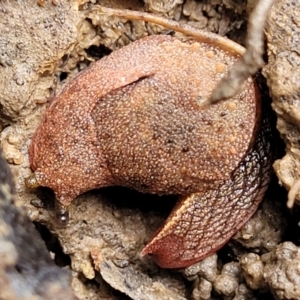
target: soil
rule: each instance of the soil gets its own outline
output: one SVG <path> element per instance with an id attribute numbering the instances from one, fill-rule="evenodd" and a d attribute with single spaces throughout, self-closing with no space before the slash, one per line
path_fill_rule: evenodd
<path id="1" fill-rule="evenodd" d="M 28 149 L 32 136 L 52 98 L 78 73 L 94 61 L 121 47 L 149 34 L 170 34 L 169 30 L 157 25 L 139 21 L 131 21 L 113 16 L 99 13 L 97 5 L 114 8 L 146 11 L 226 36 L 243 45 L 248 15 L 256 1 L 207 0 L 197 1 L 192 0 L 150 1 L 129 0 L 125 1 L 111 0 L 95 1 L 25 0 L 0 2 L 0 28 L 2 33 L 0 39 L 0 125 L 3 154 L 14 176 L 16 193 L 13 201 L 6 202 L 26 219 L 24 212 L 34 224 L 40 235 L 33 228 L 22 234 L 26 247 L 41 248 L 40 237 L 45 241 L 48 250 L 40 250 L 53 258 L 42 267 L 59 273 L 41 279 L 34 273 L 41 282 L 55 278 L 70 293 L 66 283 L 70 282 L 74 295 L 79 299 L 275 299 L 300 299 L 298 266 L 299 262 L 299 209 L 296 204 L 292 211 L 286 208 L 287 191 L 299 180 L 300 149 L 299 79 L 299 50 L 300 23 L 295 1 L 279 0 L 272 7 L 266 27 L 266 58 L 268 62 L 262 71 L 267 80 L 274 110 L 277 116 L 277 128 L 283 141 L 278 141 L 278 158 L 274 164 L 275 175 L 263 202 L 258 211 L 235 236 L 231 241 L 215 254 L 184 270 L 168 270 L 160 268 L 148 257 L 141 257 L 140 252 L 175 204 L 176 198 L 141 194 L 124 188 L 108 188 L 89 192 L 80 196 L 72 203 L 70 220 L 66 228 L 60 228 L 54 218 L 54 196 L 51 190 L 40 188 L 34 191 L 26 189 L 24 181 L 31 173 L 28 157 Z M 22 292 L 17 292 L 16 282 L 22 282 L 22 278 L 7 275 L 8 266 L 17 266 L 16 257 L 27 251 L 20 245 L 12 252 L 3 236 L 9 236 L 0 223 L 0 248 L 11 254 L 0 266 L 0 282 L 5 282 L 1 288 L 0 299 L 59 299 L 39 292 L 27 284 L 22 284 Z M 21 228 L 30 228 L 31 222 L 12 219 L 4 221 L 11 232 L 21 232 Z M 30 267 L 36 259 L 37 254 L 23 255 Z M 0 205 L 1 216 L 4 211 Z"/>

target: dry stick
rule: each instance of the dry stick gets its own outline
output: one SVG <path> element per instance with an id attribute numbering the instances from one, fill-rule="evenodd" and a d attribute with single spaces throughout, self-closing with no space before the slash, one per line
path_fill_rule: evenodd
<path id="1" fill-rule="evenodd" d="M 245 51 L 244 47 L 230 40 L 212 33 L 203 31 L 194 27 L 190 26 L 186 24 L 182 24 L 176 21 L 172 20 L 152 14 L 143 12 L 129 10 L 123 9 L 115 9 L 99 6 L 94 7 L 89 12 L 97 10 L 97 13 L 111 15 L 130 20 L 137 20 L 144 21 L 156 24 L 177 32 L 200 39 L 201 41 L 218 46 L 219 46 L 225 50 L 236 53 L 240 55 L 243 55 Z"/>
<path id="2" fill-rule="evenodd" d="M 241 89 L 245 80 L 249 77 L 253 75 L 263 66 L 264 62 L 262 57 L 264 52 L 264 26 L 270 9 L 273 3 L 273 0 L 259 0 L 249 18 L 248 25 L 248 29 L 245 44 L 246 42 L 246 51 L 239 61 L 236 63 L 222 79 L 212 93 L 206 104 L 209 104 L 217 102 L 221 100 L 230 98 L 236 95 Z"/>
<path id="3" fill-rule="evenodd" d="M 154 23 L 192 37 L 199 38 L 204 42 L 217 45 L 228 51 L 234 51 L 242 56 L 240 60 L 235 64 L 218 84 L 216 88 L 213 91 L 209 99 L 204 102 L 203 105 L 208 105 L 217 102 L 221 100 L 230 98 L 237 94 L 243 86 L 243 82 L 249 77 L 253 75 L 262 67 L 264 62 L 262 57 L 264 52 L 264 27 L 268 13 L 272 5 L 274 0 L 259 0 L 250 16 L 248 24 L 248 30 L 246 40 L 246 50 L 241 46 L 229 40 L 225 40 L 217 35 L 202 31 L 186 24 L 181 24 L 175 21 L 154 15 L 149 13 L 127 10 L 113 9 L 99 6 L 95 8 L 98 12 L 132 20 L 141 20 Z"/>

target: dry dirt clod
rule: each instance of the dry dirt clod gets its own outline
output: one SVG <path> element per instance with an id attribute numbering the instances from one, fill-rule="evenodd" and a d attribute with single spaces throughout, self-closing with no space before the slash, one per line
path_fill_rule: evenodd
<path id="1" fill-rule="evenodd" d="M 241 244 L 246 248 L 255 250 L 257 252 L 263 253 L 271 251 L 276 248 L 277 245 L 282 242 L 287 226 L 287 222 L 283 213 L 284 209 L 284 204 L 269 196 L 265 198 L 263 203 L 255 214 L 245 225 L 233 238 L 235 240 Z"/>
<path id="2" fill-rule="evenodd" d="M 265 265 L 263 275 L 266 282 L 269 288 L 276 297 L 278 299 L 300 299 L 299 279 L 300 281 L 300 249 L 290 242 L 285 242 L 277 247 L 277 249 L 271 252 L 267 259 L 263 261 Z"/>
<path id="3" fill-rule="evenodd" d="M 299 138 L 300 134 L 299 127 L 300 122 L 299 107 L 299 67 L 300 59 L 298 50 L 300 30 L 300 17 L 298 11 L 298 5 L 297 1 L 281 0 L 275 2 L 269 15 L 266 27 L 268 63 L 263 69 L 263 73 L 267 81 L 273 101 L 272 105 L 277 115 L 277 127 L 286 145 L 284 157 L 277 160 L 274 164 L 274 169 L 278 178 L 280 183 L 290 192 L 288 203 L 288 207 L 292 207 L 295 201 L 300 199 L 298 187 L 298 181 L 300 177 L 299 169 L 300 167 L 300 153 Z"/>
<path id="4" fill-rule="evenodd" d="M 252 289 L 256 290 L 265 286 L 264 279 L 263 281 L 263 276 L 264 266 L 259 256 L 253 253 L 249 253 L 249 254 L 243 256 L 240 261 L 241 266 L 244 271 L 244 273 L 243 274 L 248 286 Z"/>
<path id="5" fill-rule="evenodd" d="M 217 256 L 218 255 L 214 254 L 210 256 L 199 262 L 194 264 L 191 266 L 184 269 L 184 274 L 189 280 L 193 278 L 197 275 L 201 276 L 202 277 L 211 282 L 213 282 L 215 279 L 217 275 Z"/>

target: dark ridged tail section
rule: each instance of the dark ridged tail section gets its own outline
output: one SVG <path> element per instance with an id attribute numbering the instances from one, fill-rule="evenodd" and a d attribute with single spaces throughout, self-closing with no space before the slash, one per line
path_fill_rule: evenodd
<path id="1" fill-rule="evenodd" d="M 272 172 L 272 164 L 274 157 L 273 151 L 275 138 L 272 124 L 272 119 L 268 109 L 264 109 L 262 123 L 256 140 L 252 148 L 238 166 L 229 179 L 203 192 L 194 194 L 188 197 L 183 197 L 176 206 L 165 223 L 155 236 L 143 250 L 142 254 L 151 254 L 159 266 L 167 268 L 176 268 L 185 267 L 197 262 L 215 252 L 225 244 L 246 222 L 255 212 L 263 198 L 265 192 L 269 184 Z"/>

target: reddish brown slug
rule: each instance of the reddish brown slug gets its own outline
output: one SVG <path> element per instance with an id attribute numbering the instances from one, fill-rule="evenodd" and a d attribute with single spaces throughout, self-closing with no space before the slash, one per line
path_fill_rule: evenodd
<path id="1" fill-rule="evenodd" d="M 188 266 L 204 258 L 217 250 L 252 216 L 261 200 L 269 180 L 270 166 L 267 122 L 261 122 L 261 105 L 258 90 L 254 81 L 249 77 L 241 94 L 231 99 L 209 106 L 202 105 L 225 72 L 239 57 L 243 49 L 234 43 L 213 35 L 210 41 L 181 41 L 169 36 L 162 35 L 146 37 L 116 51 L 96 62 L 82 72 L 68 84 L 50 105 L 34 135 L 30 148 L 30 163 L 35 175 L 28 181 L 30 186 L 40 185 L 52 188 L 60 205 L 59 215 L 63 221 L 68 217 L 67 207 L 76 196 L 91 189 L 115 185 L 127 186 L 142 192 L 161 194 L 176 194 L 181 195 L 178 203 L 165 223 L 143 250 L 142 254 L 151 254 L 159 266 L 167 268 L 176 268 Z"/>

